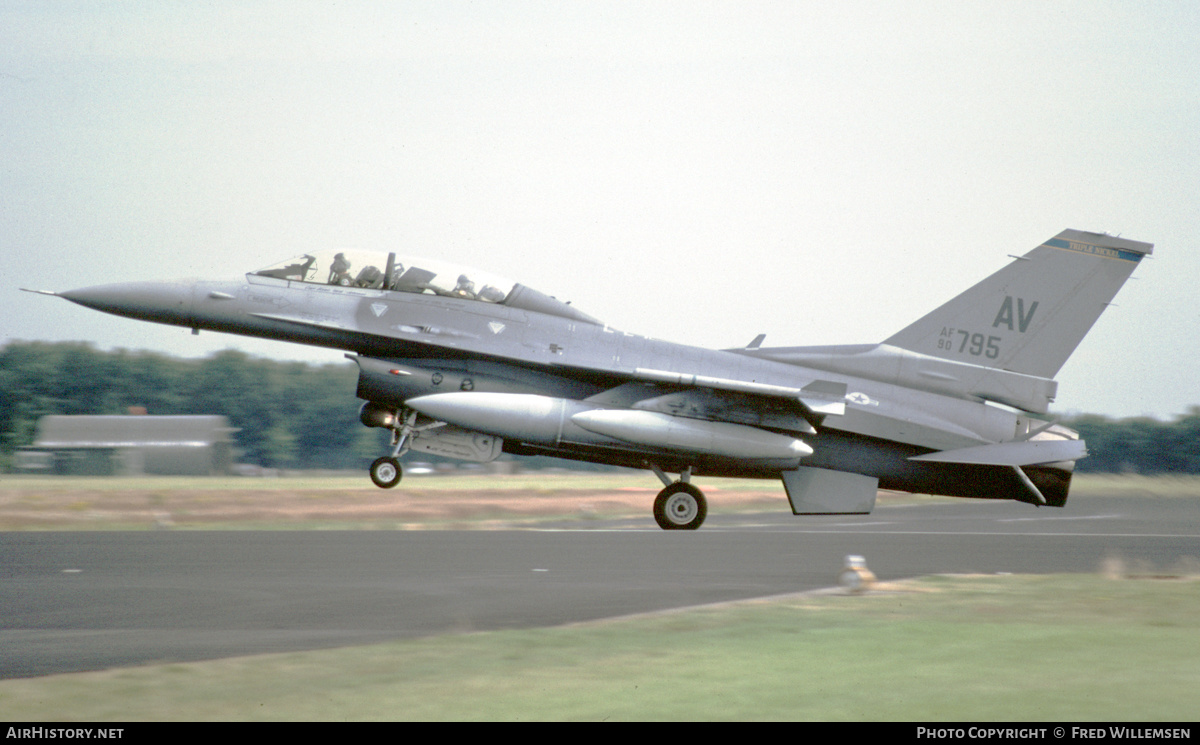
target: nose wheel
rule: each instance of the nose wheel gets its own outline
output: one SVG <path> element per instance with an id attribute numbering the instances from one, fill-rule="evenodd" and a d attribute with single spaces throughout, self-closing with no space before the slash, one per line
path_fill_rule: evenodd
<path id="1" fill-rule="evenodd" d="M 418 412 L 407 410 L 402 412 L 398 412 L 394 420 L 403 422 L 391 427 L 392 435 L 392 451 L 390 455 L 381 457 L 373 461 L 369 469 L 370 478 L 375 485 L 381 488 L 393 488 L 401 481 L 403 473 L 398 458 L 407 451 L 413 433 L 419 430 L 415 425 Z"/>
<path id="2" fill-rule="evenodd" d="M 657 524 L 664 530 L 697 530 L 705 520 L 707 512 L 706 499 L 701 491 L 689 483 L 679 481 L 671 484 L 659 492 L 655 500 L 653 512 Z"/>
<path id="3" fill-rule="evenodd" d="M 377 458 L 371 465 L 369 471 L 371 480 L 380 488 L 394 488 L 402 479 L 402 470 L 397 458 L 389 456 Z"/>

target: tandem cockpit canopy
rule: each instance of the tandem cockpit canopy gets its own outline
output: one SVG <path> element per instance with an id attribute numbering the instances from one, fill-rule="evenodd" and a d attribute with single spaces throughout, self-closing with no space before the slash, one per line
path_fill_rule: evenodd
<path id="1" fill-rule="evenodd" d="M 493 303 L 502 303 L 513 290 L 515 283 L 497 276 L 455 266 L 446 262 L 401 256 L 396 254 L 358 250 L 332 250 L 300 256 L 251 273 L 253 275 L 308 283 L 416 293 L 427 293 Z"/>
<path id="2" fill-rule="evenodd" d="M 595 325 L 603 325 L 598 320 L 553 297 L 493 274 L 461 267 L 448 262 L 368 250 L 334 249 L 299 256 L 248 274 L 248 279 L 268 278 L 315 285 L 326 285 L 384 291 L 435 295 L 504 305 L 513 308 L 558 316 Z"/>

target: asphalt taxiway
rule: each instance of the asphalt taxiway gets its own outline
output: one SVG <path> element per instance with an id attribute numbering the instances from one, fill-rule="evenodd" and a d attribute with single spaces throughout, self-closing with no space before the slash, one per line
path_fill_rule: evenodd
<path id="1" fill-rule="evenodd" d="M 561 522 L 532 529 L 459 531 L 280 531 L 36 532 L 0 533 L 0 677 L 12 678 L 131 665 L 349 645 L 434 634 L 544 626 L 830 587 L 847 554 L 864 555 L 872 571 L 883 580 L 939 573 L 1043 573 L 1095 571 L 1108 556 L 1164 572 L 1200 559 L 1200 500 L 1185 498 L 1091 498 L 1070 502 L 1065 509 L 1037 509 L 1017 503 L 968 500 L 888 507 L 862 517 L 800 518 L 786 512 L 715 515 L 697 532 L 663 532 L 649 518 Z"/>

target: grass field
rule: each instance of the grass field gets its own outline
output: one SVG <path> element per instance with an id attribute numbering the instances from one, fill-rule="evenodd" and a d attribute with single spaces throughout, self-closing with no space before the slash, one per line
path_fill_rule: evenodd
<path id="1" fill-rule="evenodd" d="M 98 720 L 711 720 L 1192 720 L 1200 700 L 1200 584 L 1194 577 L 1114 579 L 1075 575 L 1027 577 L 935 577 L 905 582 L 860 596 L 813 594 L 551 629 L 452 635 L 348 649 L 250 657 L 0 681 L 0 718 L 25 721 Z M 60 479 L 0 476 L 0 529 L 275 528 L 428 529 L 442 527 L 501 527 L 549 518 L 645 515 L 658 485 L 644 474 L 530 474 L 507 476 L 442 476 L 407 479 L 398 491 L 378 491 L 360 476 L 259 479 Z M 1186 498 L 1200 497 L 1200 478 L 1076 477 L 1071 500 L 1108 495 Z M 704 483 L 713 511 L 788 509 L 776 482 L 712 479 Z M 941 498 L 881 493 L 880 504 L 917 502 Z"/>
<path id="2" fill-rule="evenodd" d="M 0 478 L 0 530 L 148 529 L 153 528 L 353 529 L 484 528 L 555 518 L 589 518 L 649 513 L 660 483 L 650 474 L 572 472 L 501 475 L 443 475 L 406 478 L 397 489 L 380 490 L 364 476 L 292 476 L 280 478 L 212 478 L 176 477 L 109 478 L 4 476 Z M 713 510 L 788 509 L 780 483 L 771 480 L 713 480 L 704 484 Z"/>
<path id="3" fill-rule="evenodd" d="M 647 515 L 660 484 L 649 473 L 571 473 L 495 475 L 456 475 L 409 477 L 395 490 L 378 490 L 362 475 L 267 478 L 216 478 L 170 477 L 111 478 L 0 476 L 0 530 L 150 529 L 154 528 L 255 529 L 423 529 L 441 527 L 500 527 L 537 520 Z M 1200 477 L 1079 476 L 1074 480 L 1068 505 L 1093 496 L 1109 495 L 1200 498 Z M 712 513 L 753 510 L 789 510 L 779 481 L 740 479 L 703 479 L 702 483 Z M 947 499 L 881 491 L 879 505 Z"/>
<path id="4" fill-rule="evenodd" d="M 44 722 L 63 720 L 742 720 L 1059 721 L 1194 720 L 1200 696 L 1200 583 L 1191 578 L 1113 580 L 1091 575 L 934 577 L 900 583 L 863 595 L 811 594 L 549 629 L 456 635 L 337 650 L 271 655 L 0 681 L 0 718 Z"/>

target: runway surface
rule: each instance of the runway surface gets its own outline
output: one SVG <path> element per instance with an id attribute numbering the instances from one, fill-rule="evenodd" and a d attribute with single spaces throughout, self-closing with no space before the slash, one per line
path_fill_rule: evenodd
<path id="1" fill-rule="evenodd" d="M 1188 557 L 1200 560 L 1200 500 L 1181 498 L 1091 498 L 1076 500 L 1063 510 L 969 500 L 905 507 L 883 507 L 868 517 L 799 518 L 783 512 L 712 516 L 698 532 L 662 532 L 649 517 L 614 521 L 573 521 L 532 529 L 491 531 L 134 532 L 0 533 L 0 677 L 11 678 L 159 662 L 198 660 L 247 654 L 341 646 L 444 633 L 546 626 L 717 602 L 831 587 L 846 554 L 864 554 L 871 569 L 883 580 L 939 573 L 1042 573 L 1095 571 L 1107 555 L 1167 572 Z"/>

